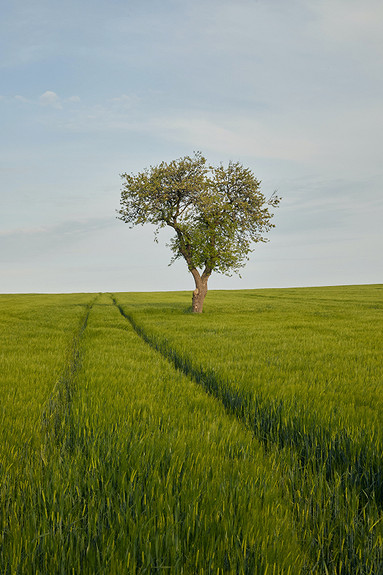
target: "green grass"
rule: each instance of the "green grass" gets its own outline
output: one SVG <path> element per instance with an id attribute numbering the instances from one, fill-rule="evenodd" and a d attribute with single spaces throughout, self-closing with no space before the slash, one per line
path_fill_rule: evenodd
<path id="1" fill-rule="evenodd" d="M 378 573 L 383 560 L 382 545 L 382 432 L 383 400 L 382 373 L 383 316 L 382 286 L 353 286 L 342 288 L 330 288 L 225 292 L 210 292 L 202 318 L 188 314 L 187 296 L 178 295 L 169 310 L 170 295 L 154 294 L 149 298 L 142 294 L 116 295 L 122 309 L 142 336 L 175 364 L 189 374 L 239 418 L 268 448 L 289 449 L 292 459 L 285 469 L 286 485 L 302 536 L 311 549 L 312 560 L 319 573 Z"/>
<path id="2" fill-rule="evenodd" d="M 199 364 L 206 370 L 219 371 L 221 377 L 228 379 L 243 390 L 243 387 L 287 401 L 298 395 L 314 416 L 320 405 L 343 425 L 345 421 L 358 427 L 366 425 L 378 427 L 383 410 L 382 394 L 383 286 L 362 287 L 248 291 L 232 292 L 210 292 L 205 305 L 206 312 L 201 318 L 185 314 L 189 297 L 169 308 L 165 299 L 172 301 L 172 294 L 151 294 L 150 302 L 147 294 L 130 294 L 119 298 L 120 303 L 129 305 L 129 311 L 145 330 L 157 333 L 183 354 L 190 355 L 195 365 Z M 342 413 L 335 416 L 341 403 Z"/>
<path id="3" fill-rule="evenodd" d="M 47 413 L 52 423 L 55 417 L 52 408 L 63 374 L 67 371 L 75 352 L 75 342 L 89 309 L 89 303 L 94 296 L 76 294 L 65 296 L 46 296 L 34 295 L 0 296 L 0 506 L 0 573 L 17 573 L 13 559 L 23 553 L 24 525 L 23 519 L 27 496 L 33 492 L 36 496 L 40 488 L 40 473 L 46 459 L 47 433 Z M 31 515 L 36 513 L 32 507 Z"/>
<path id="4" fill-rule="evenodd" d="M 154 572 L 158 569 L 170 568 L 173 573 L 217 573 L 224 568 L 227 573 L 263 573 L 267 565 L 271 572 L 281 573 L 302 565 L 304 558 L 294 535 L 294 529 L 276 477 L 278 472 L 275 462 L 266 458 L 261 447 L 233 417 L 229 418 L 221 406 L 181 373 L 175 371 L 169 363 L 140 340 L 109 299 L 108 305 L 95 306 L 84 339 L 83 369 L 78 378 L 78 394 L 73 406 L 74 418 L 79 424 L 78 434 L 82 455 L 86 446 L 84 464 L 95 478 L 91 510 L 88 501 L 88 514 L 97 517 L 91 534 L 96 545 L 101 535 L 108 531 L 110 553 L 97 556 L 100 566 L 110 563 L 118 573 L 129 567 L 130 571 Z M 90 488 L 88 480 L 83 489 Z"/>
<path id="5" fill-rule="evenodd" d="M 0 353 L 0 573 L 178 573 L 333 574 L 379 574 L 383 563 L 382 486 L 382 400 L 383 286 L 353 286 L 334 288 L 209 292 L 202 317 L 190 313 L 190 293 L 128 293 L 111 295 L 1 296 Z"/>
<path id="6" fill-rule="evenodd" d="M 65 296 L 51 296 L 29 295 L 0 296 L 0 371 L 0 473 L 7 464 L 14 464 L 19 457 L 19 451 L 25 451 L 27 445 L 38 447 L 41 443 L 41 418 L 43 406 L 47 401 L 55 383 L 60 376 L 73 346 L 73 339 L 78 330 L 88 304 L 94 296 L 76 294 Z"/>
<path id="7" fill-rule="evenodd" d="M 171 365 L 138 337 L 107 295 L 94 303 L 85 323 L 80 321 L 81 339 L 76 332 L 71 351 L 48 401 L 41 405 L 41 446 L 29 451 L 30 456 L 16 482 L 3 491 L 1 500 L 1 548 L 0 571 L 14 573 L 145 573 L 165 569 L 176 573 L 292 573 L 305 565 L 305 553 L 298 543 L 293 522 L 278 479 L 278 461 L 265 455 L 262 446 L 232 417 L 228 417 L 223 407 L 183 374 L 175 372 Z"/>

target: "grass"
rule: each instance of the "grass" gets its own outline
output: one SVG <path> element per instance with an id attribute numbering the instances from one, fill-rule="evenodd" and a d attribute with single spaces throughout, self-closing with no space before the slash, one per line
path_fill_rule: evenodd
<path id="1" fill-rule="evenodd" d="M 338 288 L 209 292 L 202 317 L 189 314 L 189 293 L 43 296 L 1 296 L 1 357 L 0 414 L 0 573 L 178 573 L 333 574 L 379 574 L 383 563 L 382 488 L 382 332 L 383 286 L 353 286 Z"/>
<path id="2" fill-rule="evenodd" d="M 92 296 L 75 294 L 68 296 L 50 296 L 28 295 L 0 296 L 0 364 L 1 368 L 0 389 L 0 470 L 4 470 L 4 466 L 16 464 L 20 451 L 25 451 L 27 446 L 39 447 L 42 440 L 40 425 L 42 409 L 52 391 L 53 384 L 60 376 L 72 347 L 73 339 L 84 314 L 84 311 Z"/>
<path id="3" fill-rule="evenodd" d="M 324 288 L 300 290 L 272 290 L 210 293 L 205 315 L 200 318 L 188 314 L 186 303 L 174 302 L 171 313 L 164 295 L 156 294 L 145 300 L 142 294 L 116 295 L 122 309 L 142 336 L 181 369 L 188 373 L 242 421 L 268 447 L 291 451 L 291 462 L 285 467 L 286 487 L 302 537 L 309 545 L 315 573 L 378 573 L 382 563 L 382 432 L 379 423 L 382 419 L 382 371 L 381 352 L 383 340 L 382 323 L 382 286 L 352 286 L 347 288 Z"/>
<path id="4" fill-rule="evenodd" d="M 167 569 L 175 573 L 266 573 L 291 573 L 305 564 L 305 554 L 297 540 L 293 523 L 278 480 L 278 464 L 274 457 L 266 457 L 262 446 L 212 398 L 139 339 L 108 296 L 101 296 L 85 316 L 74 339 L 75 353 L 70 353 L 42 414 L 42 447 L 32 452 L 16 485 L 10 485 L 1 500 L 1 573 L 141 573 Z"/>

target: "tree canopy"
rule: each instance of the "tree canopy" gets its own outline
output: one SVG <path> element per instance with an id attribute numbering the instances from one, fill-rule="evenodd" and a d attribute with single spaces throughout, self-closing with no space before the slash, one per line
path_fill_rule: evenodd
<path id="1" fill-rule="evenodd" d="M 123 184 L 120 203 L 119 218 L 132 226 L 149 223 L 156 225 L 156 234 L 165 226 L 171 227 L 175 233 L 169 244 L 173 254 L 172 261 L 183 257 L 194 278 L 196 286 L 193 299 L 193 311 L 202 311 L 203 301 L 207 291 L 207 281 L 213 271 L 229 275 L 239 272 L 245 264 L 254 243 L 267 241 L 265 234 L 274 226 L 270 221 L 273 215 L 268 208 L 278 206 L 280 199 L 274 193 L 268 201 L 260 190 L 260 182 L 251 171 L 238 162 L 229 162 L 227 168 L 222 165 L 214 167 L 207 164 L 207 160 L 199 151 L 192 157 L 187 156 L 168 163 L 164 162 L 135 175 L 122 174 Z"/>

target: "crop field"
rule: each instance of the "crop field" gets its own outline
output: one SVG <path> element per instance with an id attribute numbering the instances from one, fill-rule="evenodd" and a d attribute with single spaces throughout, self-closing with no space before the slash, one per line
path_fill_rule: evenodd
<path id="1" fill-rule="evenodd" d="M 0 296 L 0 574 L 137 574 L 378 575 L 383 573 L 383 285 L 209 292 L 202 316 L 190 313 L 190 292 Z"/>

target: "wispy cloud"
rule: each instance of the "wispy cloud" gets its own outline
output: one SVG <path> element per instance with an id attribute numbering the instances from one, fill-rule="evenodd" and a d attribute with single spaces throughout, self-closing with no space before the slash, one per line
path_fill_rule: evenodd
<path id="1" fill-rule="evenodd" d="M 36 97 L 29 97 L 19 94 L 10 97 L 0 96 L 0 101 L 6 103 L 16 102 L 43 108 L 49 108 L 55 110 L 66 110 L 69 116 L 60 115 L 60 126 L 63 127 L 66 120 L 69 127 L 73 119 L 77 123 L 82 121 L 85 125 L 88 120 L 98 119 L 100 123 L 100 128 L 113 123 L 114 118 L 118 123 L 123 116 L 139 106 L 141 99 L 137 94 L 123 94 L 96 102 L 82 99 L 79 95 L 63 96 L 52 90 L 48 90 Z"/>
<path id="2" fill-rule="evenodd" d="M 58 109 L 62 109 L 62 104 L 59 97 L 55 92 L 48 90 L 42 94 L 39 98 L 40 103 L 44 106 L 52 107 L 53 108 Z"/>
<path id="3" fill-rule="evenodd" d="M 80 218 L 67 220 L 50 225 L 28 226 L 11 228 L 0 230 L 0 237 L 33 236 L 38 236 L 58 234 L 63 234 L 67 236 L 72 235 L 77 235 L 104 228 L 111 224 L 114 218 Z"/>
<path id="4" fill-rule="evenodd" d="M 49 231 L 49 227 L 45 226 L 33 226 L 31 227 L 11 228 L 0 230 L 0 239 L 1 237 L 24 236 L 29 236 L 43 234 Z"/>
<path id="5" fill-rule="evenodd" d="M 136 94 L 122 94 L 122 95 L 114 97 L 110 99 L 111 104 L 120 107 L 125 108 L 129 108 L 129 109 L 135 106 L 140 102 L 140 97 Z"/>
<path id="6" fill-rule="evenodd" d="M 313 142 L 308 141 L 303 133 L 288 134 L 280 132 L 268 124 L 267 118 L 245 117 L 239 112 L 228 118 L 225 114 L 204 116 L 200 114 L 192 114 L 172 115 L 161 118 L 153 118 L 151 128 L 172 140 L 178 141 L 193 147 L 200 146 L 202 142 L 204 148 L 231 155 L 235 152 L 236 156 L 243 155 L 255 157 L 276 158 L 287 160 L 303 160 L 315 154 L 315 146 Z"/>
<path id="7" fill-rule="evenodd" d="M 15 95 L 14 98 L 17 101 L 23 103 L 29 103 L 30 101 L 26 98 L 23 96 L 19 95 Z"/>
<path id="8" fill-rule="evenodd" d="M 98 236 L 100 232 L 115 224 L 112 214 L 110 218 L 102 218 L 72 219 L 50 225 L 32 226 L 28 226 L 17 228 L 11 228 L 0 231 L 0 262 L 27 261 L 31 259 L 43 259 L 49 254 L 61 254 L 67 250 L 73 250 L 76 245 L 76 249 L 84 243 L 88 242 L 93 238 Z"/>
<path id="9" fill-rule="evenodd" d="M 73 105 L 81 103 L 81 99 L 78 95 L 74 95 L 67 97 L 61 97 L 55 92 L 51 90 L 47 90 L 39 96 L 35 97 L 26 97 L 25 95 L 19 94 L 7 97 L 0 95 L 0 101 L 6 103 L 17 102 L 23 104 L 28 104 L 36 106 L 38 105 L 58 110 L 62 110 L 67 105 Z"/>

